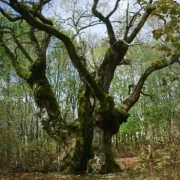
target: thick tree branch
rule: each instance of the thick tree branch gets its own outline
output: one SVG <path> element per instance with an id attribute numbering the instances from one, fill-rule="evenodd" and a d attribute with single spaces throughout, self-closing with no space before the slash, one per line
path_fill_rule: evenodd
<path id="1" fill-rule="evenodd" d="M 40 0 L 40 2 L 38 3 L 33 2 L 29 2 L 30 3 L 33 5 L 34 9 L 36 12 L 41 11 L 44 5 L 52 1 L 50 0 Z M 26 2 L 25 1 L 25 3 L 26 3 Z M 28 2 L 27 2 L 27 3 L 28 3 Z"/>
<path id="2" fill-rule="evenodd" d="M 22 17 L 22 16 L 11 17 L 8 13 L 6 13 L 0 6 L 0 11 L 2 15 L 8 19 L 9 21 L 13 22 L 24 19 Z"/>
<path id="3" fill-rule="evenodd" d="M 8 27 L 3 28 L 2 25 L 0 28 L 2 28 L 2 31 L 5 33 L 9 33 L 12 37 L 17 46 L 21 51 L 23 54 L 27 59 L 30 63 L 33 63 L 33 59 L 31 57 L 27 52 L 24 47 L 23 47 L 21 43 L 17 38 L 14 33 L 12 29 Z"/>
<path id="4" fill-rule="evenodd" d="M 25 5 L 27 4 L 23 2 L 22 4 L 25 8 L 29 10 L 29 14 L 30 13 L 35 17 L 37 18 L 44 23 L 49 25 L 53 25 L 52 21 L 44 17 L 41 12 L 44 5 L 51 1 L 52 0 L 41 0 L 38 2 L 34 2 L 30 3 L 32 4 L 32 7 Z"/>
<path id="5" fill-rule="evenodd" d="M 28 71 L 22 68 L 20 64 L 17 60 L 16 56 L 14 54 L 8 47 L 3 40 L 3 33 L 4 32 L 0 31 L 0 45 L 2 46 L 9 57 L 15 70 L 18 75 L 18 76 L 27 81 L 31 75 L 32 74 Z"/>
<path id="6" fill-rule="evenodd" d="M 33 10 L 28 11 L 34 16 L 38 18 L 38 19 L 44 23 L 49 25 L 53 25 L 52 21 L 47 19 L 40 13 Z"/>
<path id="7" fill-rule="evenodd" d="M 35 34 L 35 28 L 31 26 L 30 28 L 29 35 L 31 42 L 35 49 L 37 54 L 39 55 L 37 56 L 44 56 L 46 55 L 46 51 L 48 47 L 51 37 L 51 35 L 45 32 L 41 45 L 40 44 L 37 39 L 36 35 Z"/>
<path id="8" fill-rule="evenodd" d="M 129 97 L 124 100 L 123 104 L 126 111 L 128 112 L 138 100 L 140 96 L 143 86 L 145 82 L 149 76 L 149 75 L 155 71 L 169 66 L 175 63 L 176 62 L 178 62 L 178 60 L 180 57 L 180 52 L 178 53 L 173 55 L 170 61 L 165 61 L 161 63 L 153 65 L 147 69 L 146 70 L 141 76 L 139 80 L 133 89 L 132 92 Z"/>
<path id="9" fill-rule="evenodd" d="M 112 14 L 111 13 L 114 13 L 117 8 L 116 7 L 115 5 L 114 11 L 111 12 L 107 17 L 104 17 L 97 9 L 97 7 L 99 0 L 94 0 L 94 3 L 92 9 L 93 14 L 98 18 L 99 18 L 99 20 L 105 23 L 107 29 L 108 35 L 110 42 L 111 46 L 112 45 L 116 42 L 116 39 L 114 31 L 111 23 L 109 19 L 109 18 Z M 117 0 L 116 5 L 117 3 L 117 7 L 119 2 L 118 0 Z"/>
<path id="10" fill-rule="evenodd" d="M 123 40 L 118 40 L 110 47 L 106 50 L 105 56 L 103 61 L 101 65 L 99 66 L 98 73 L 99 79 L 98 77 L 98 82 L 105 92 L 109 92 L 110 85 L 112 80 L 114 76 L 114 71 L 115 73 L 116 68 L 118 65 L 122 65 L 121 62 L 123 59 L 129 47 Z"/>
<path id="11" fill-rule="evenodd" d="M 51 35 L 47 33 L 45 33 L 44 38 L 42 42 L 41 49 L 41 54 L 44 55 L 42 54 L 46 55 L 46 51 L 48 47 L 51 37 Z"/>
<path id="12" fill-rule="evenodd" d="M 40 46 L 38 41 L 35 35 L 35 28 L 31 26 L 30 25 L 29 37 L 31 41 L 32 44 L 37 52 L 41 51 L 40 50 Z"/>
<path id="13" fill-rule="evenodd" d="M 12 36 L 14 40 L 14 41 L 17 45 L 17 46 L 21 51 L 30 63 L 33 63 L 33 60 L 29 54 L 28 52 L 27 54 L 27 51 L 25 49 L 19 41 L 13 33 Z"/>

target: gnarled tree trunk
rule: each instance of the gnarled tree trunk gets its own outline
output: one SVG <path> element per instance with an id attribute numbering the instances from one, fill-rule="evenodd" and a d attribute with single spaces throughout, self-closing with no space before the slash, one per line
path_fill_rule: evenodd
<path id="1" fill-rule="evenodd" d="M 127 114 L 122 111 L 116 109 L 116 108 L 105 110 L 100 108 L 94 115 L 93 139 L 91 149 L 92 147 L 92 158 L 89 160 L 88 165 L 88 171 L 94 173 L 108 173 L 121 171 L 119 166 L 116 162 L 112 151 L 112 136 L 117 133 L 118 133 L 120 125 L 127 120 L 128 116 L 128 114 Z"/>

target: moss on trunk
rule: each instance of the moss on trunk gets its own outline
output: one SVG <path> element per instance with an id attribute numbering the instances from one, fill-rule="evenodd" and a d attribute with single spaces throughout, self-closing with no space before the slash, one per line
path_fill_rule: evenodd
<path id="1" fill-rule="evenodd" d="M 92 145 L 93 155 L 92 159 L 89 160 L 88 165 L 88 169 L 87 169 L 89 173 L 97 173 L 104 174 L 109 173 L 118 172 L 121 170 L 114 158 L 112 151 L 112 147 L 111 140 L 112 136 L 110 133 L 106 133 L 101 129 L 95 126 L 94 131 L 93 141 Z"/>

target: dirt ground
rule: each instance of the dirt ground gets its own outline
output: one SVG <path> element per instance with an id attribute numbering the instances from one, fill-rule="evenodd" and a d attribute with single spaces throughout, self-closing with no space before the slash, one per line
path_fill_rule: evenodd
<path id="1" fill-rule="evenodd" d="M 0 180 L 97 180 L 131 180 L 180 180 L 180 162 L 178 158 L 175 163 L 170 159 L 167 158 L 170 157 L 166 154 L 162 154 L 160 158 L 156 158 L 152 161 L 148 161 L 144 160 L 144 162 L 138 157 L 120 158 L 116 159 L 117 162 L 120 166 L 123 171 L 119 173 L 115 174 L 97 175 L 90 174 L 86 175 L 64 175 L 56 173 L 48 173 L 46 174 L 37 172 L 29 173 L 4 173 L 6 172 L 0 174 Z"/>
<path id="2" fill-rule="evenodd" d="M 42 173 L 38 172 L 26 173 L 19 173 L 1 172 L 0 170 L 0 180 L 95 180 L 107 180 L 105 179 L 114 180 L 180 180 L 180 154 L 179 150 L 172 153 L 168 152 L 165 152 L 157 150 L 152 155 L 151 159 L 147 158 L 147 153 L 143 153 L 147 151 L 139 152 L 139 157 L 135 157 L 131 156 L 127 157 L 127 153 L 125 157 L 125 155 L 117 156 L 116 160 L 117 162 L 120 166 L 123 171 L 119 173 L 115 174 L 96 175 L 92 174 L 78 175 L 64 175 L 57 173 Z"/>

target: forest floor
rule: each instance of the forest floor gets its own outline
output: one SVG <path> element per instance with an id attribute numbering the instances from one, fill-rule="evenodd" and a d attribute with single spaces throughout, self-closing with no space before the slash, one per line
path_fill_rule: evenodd
<path id="1" fill-rule="evenodd" d="M 122 155 L 116 158 L 117 163 L 119 164 L 123 171 L 119 173 L 115 174 L 97 175 L 90 174 L 84 175 L 64 175 L 56 173 L 46 173 L 46 174 L 38 172 L 26 173 L 6 173 L 2 174 L 0 171 L 0 180 L 97 180 L 107 180 L 105 179 L 114 180 L 180 180 L 180 154 L 179 150 L 171 152 L 155 151 L 151 154 L 150 155 L 148 151 L 144 150 L 140 152 L 138 157 L 131 155 L 128 156 L 130 157 L 123 157 Z"/>

